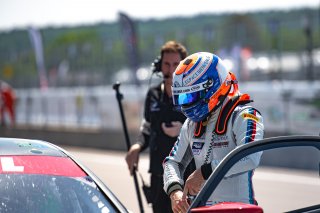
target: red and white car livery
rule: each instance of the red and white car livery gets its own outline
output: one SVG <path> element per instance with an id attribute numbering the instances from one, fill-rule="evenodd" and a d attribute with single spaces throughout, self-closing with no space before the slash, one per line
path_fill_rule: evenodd
<path id="1" fill-rule="evenodd" d="M 59 147 L 44 141 L 24 139 L 8 138 L 0 138 L 0 212 L 93 212 L 129 212 L 105 185 L 88 169 L 82 165 L 73 158 L 65 151 Z"/>

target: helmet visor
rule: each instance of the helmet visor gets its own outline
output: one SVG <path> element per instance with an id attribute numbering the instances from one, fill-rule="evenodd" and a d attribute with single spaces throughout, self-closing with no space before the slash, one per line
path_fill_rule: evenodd
<path id="1" fill-rule="evenodd" d="M 183 93 L 176 95 L 173 96 L 173 101 L 174 105 L 189 105 L 197 102 L 203 98 L 204 98 L 206 93 L 205 90 L 200 90 L 202 91 L 198 91 L 190 93 Z"/>

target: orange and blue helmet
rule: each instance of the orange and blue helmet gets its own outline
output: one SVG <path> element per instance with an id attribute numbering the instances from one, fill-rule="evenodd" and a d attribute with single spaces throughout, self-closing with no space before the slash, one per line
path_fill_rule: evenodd
<path id="1" fill-rule="evenodd" d="M 174 105 L 187 117 L 196 122 L 202 121 L 208 117 L 211 112 L 216 110 L 223 102 L 228 95 L 232 95 L 238 92 L 237 82 L 235 76 L 230 72 L 227 69 L 220 58 L 212 53 L 204 52 L 199 52 L 193 54 L 182 60 L 176 69 L 173 76 L 172 94 Z M 230 93 L 231 85 L 234 85 L 232 93 Z"/>

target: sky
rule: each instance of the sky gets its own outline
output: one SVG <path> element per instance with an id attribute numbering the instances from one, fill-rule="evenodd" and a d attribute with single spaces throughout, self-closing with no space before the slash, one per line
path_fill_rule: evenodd
<path id="1" fill-rule="evenodd" d="M 25 28 L 29 26 L 33 26 L 41 28 L 51 26 L 55 27 L 66 26 L 72 26 L 84 24 L 94 24 L 98 22 L 112 22 L 117 20 L 118 16 L 118 12 L 123 12 L 135 19 L 149 19 L 151 18 L 160 19 L 177 16 L 182 16 L 189 17 L 195 15 L 207 13 L 242 12 L 271 9 L 285 9 L 289 8 L 310 7 L 319 8 L 320 0 L 241 0 L 199 0 L 195 1 L 187 0 L 119 0 L 114 1 L 108 0 L 15 0 L 0 0 L 0 31 L 6 31 L 17 28 Z"/>

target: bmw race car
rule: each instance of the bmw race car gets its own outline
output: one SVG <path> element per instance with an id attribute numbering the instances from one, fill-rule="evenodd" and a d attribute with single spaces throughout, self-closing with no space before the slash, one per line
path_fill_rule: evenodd
<path id="1" fill-rule="evenodd" d="M 99 178 L 92 173 L 89 169 L 82 165 L 73 157 L 64 150 L 53 144 L 47 142 L 36 140 L 9 138 L 0 138 L 0 212 L 13 212 L 17 213 L 22 212 L 86 212 L 115 212 L 126 213 L 130 212 L 125 207 Z M 207 200 L 217 187 L 232 166 L 245 157 L 256 152 L 272 150 L 280 148 L 297 147 L 311 147 L 316 149 L 315 155 L 319 166 L 320 146 L 320 136 L 287 136 L 285 137 L 269 138 L 243 145 L 230 152 L 213 172 L 189 208 L 189 212 L 199 212 L 206 213 L 223 212 L 227 213 L 254 212 L 263 212 L 267 207 L 259 204 L 259 206 L 237 202 L 225 202 L 209 206 L 204 206 Z M 320 212 L 320 202 L 291 211 L 286 212 Z M 276 207 L 280 212 L 284 212 L 281 208 Z M 318 193 L 313 195 L 317 200 Z"/>
<path id="2" fill-rule="evenodd" d="M 102 213 L 115 212 L 129 212 L 108 188 L 103 182 L 88 169 L 82 165 L 64 150 L 55 145 L 47 142 L 36 140 L 9 138 L 0 138 L 0 212 L 12 212 L 16 213 L 35 212 L 69 213 L 74 212 L 98 212 Z"/>

